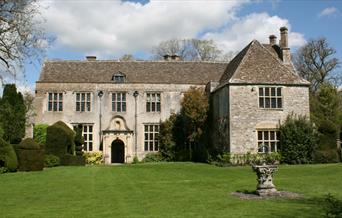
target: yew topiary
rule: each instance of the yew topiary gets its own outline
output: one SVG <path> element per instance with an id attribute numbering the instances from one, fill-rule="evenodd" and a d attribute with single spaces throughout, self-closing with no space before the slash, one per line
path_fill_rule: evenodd
<path id="1" fill-rule="evenodd" d="M 13 172 L 17 170 L 18 163 L 16 154 L 12 146 L 7 142 L 0 138 L 0 167 L 4 167 L 7 170 Z"/>
<path id="2" fill-rule="evenodd" d="M 38 171 L 43 170 L 44 164 L 44 151 L 40 146 L 40 145 L 30 138 L 26 138 L 18 145 L 17 145 L 15 150 L 18 158 L 19 167 L 19 171 Z"/>

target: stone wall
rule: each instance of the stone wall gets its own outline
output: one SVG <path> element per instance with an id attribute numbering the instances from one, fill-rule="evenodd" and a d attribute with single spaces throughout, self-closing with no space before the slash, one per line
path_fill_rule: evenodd
<path id="1" fill-rule="evenodd" d="M 231 85 L 229 88 L 230 110 L 230 151 L 233 153 L 257 152 L 257 130 L 262 130 L 278 128 L 279 124 L 291 113 L 309 116 L 309 92 L 308 87 L 302 86 L 282 86 L 283 105 L 283 109 L 267 109 L 259 108 L 258 101 L 258 90 L 259 86 L 255 85 L 237 86 Z"/>
<path id="2" fill-rule="evenodd" d="M 144 124 L 157 123 L 163 121 L 169 117 L 171 113 L 177 113 L 180 109 L 180 101 L 184 92 L 194 85 L 168 84 L 118 84 L 108 83 L 104 84 L 88 83 L 36 83 L 36 87 L 35 106 L 37 115 L 35 118 L 35 124 L 41 123 L 52 124 L 57 121 L 61 120 L 71 126 L 73 123 L 86 123 L 93 124 L 94 131 L 93 133 L 94 151 L 99 150 L 99 129 L 99 116 L 100 100 L 97 94 L 100 90 L 104 92 L 101 102 L 102 106 L 102 130 L 110 130 L 111 122 L 112 118 L 119 115 L 125 119 L 128 129 L 134 131 L 135 121 L 135 100 L 133 95 L 134 91 L 138 91 L 137 104 L 137 132 L 132 134 L 137 134 L 137 155 L 141 160 L 147 152 L 144 151 Z M 121 91 L 126 92 L 127 111 L 120 113 L 116 112 L 112 112 L 111 103 L 112 103 L 111 92 Z M 75 92 L 91 92 L 92 103 L 90 112 L 76 112 L 76 96 Z M 47 111 L 48 99 L 48 92 L 63 92 L 63 112 L 51 112 Z M 146 92 L 159 92 L 161 95 L 161 112 L 146 112 Z M 129 140 L 132 144 L 127 146 L 127 151 L 133 152 L 134 140 Z M 132 160 L 135 154 L 130 153 L 128 163 Z M 204 88 L 204 86 L 198 86 Z"/>

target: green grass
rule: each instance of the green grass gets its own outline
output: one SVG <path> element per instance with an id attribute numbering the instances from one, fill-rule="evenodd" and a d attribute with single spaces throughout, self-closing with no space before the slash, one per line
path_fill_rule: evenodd
<path id="1" fill-rule="evenodd" d="M 240 200 L 230 195 L 230 193 L 239 190 L 254 190 L 256 185 L 256 177 L 250 167 L 234 167 L 222 168 L 204 164 L 184 163 L 163 163 L 159 164 L 147 164 L 112 166 L 66 167 L 49 168 L 41 172 L 29 172 L 9 173 L 0 175 L 0 217 L 119 217 L 197 217 L 273 217 L 287 218 L 298 217 L 321 217 L 324 213 L 321 200 L 325 194 L 330 193 L 342 200 L 342 164 L 314 165 L 282 166 L 275 176 L 275 184 L 279 190 L 302 193 L 305 197 L 301 199 L 292 200 L 280 199 L 254 200 Z"/>

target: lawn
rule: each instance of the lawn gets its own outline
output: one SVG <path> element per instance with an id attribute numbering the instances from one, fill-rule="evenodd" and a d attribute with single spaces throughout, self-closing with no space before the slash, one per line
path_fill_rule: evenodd
<path id="1" fill-rule="evenodd" d="M 283 199 L 251 200 L 243 200 L 232 197 L 230 193 L 239 190 L 254 190 L 256 185 L 256 177 L 250 167 L 232 167 L 222 168 L 204 164 L 184 163 L 161 163 L 159 164 L 147 164 L 112 166 L 60 167 L 46 169 L 42 172 L 10 173 L 0 175 L 0 217 L 119 217 L 197 217 L 273 217 L 287 218 L 298 217 L 322 217 L 323 213 L 321 198 L 327 193 L 331 193 L 342 200 L 342 164 L 315 165 L 281 166 L 275 177 L 275 183 L 279 190 L 302 193 L 304 198 L 295 200 Z"/>

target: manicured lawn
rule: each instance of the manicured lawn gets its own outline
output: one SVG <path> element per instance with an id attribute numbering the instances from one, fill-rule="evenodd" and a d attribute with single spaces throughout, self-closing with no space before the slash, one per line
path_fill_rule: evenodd
<path id="1" fill-rule="evenodd" d="M 256 185 L 256 178 L 250 167 L 234 167 L 222 168 L 204 164 L 184 163 L 163 163 L 159 164 L 148 164 L 113 166 L 61 167 L 46 169 L 42 172 L 16 173 L 0 174 L 0 217 L 115 217 L 119 218 L 126 217 L 210 217 L 278 217 L 282 218 L 303 217 L 321 217 L 323 213 L 321 198 L 329 192 L 342 200 L 342 164 L 316 165 L 281 166 L 275 177 L 275 183 L 280 190 L 302 193 L 306 198 L 294 200 L 277 199 L 257 200 L 240 200 L 230 195 L 230 193 L 239 190 L 254 190 Z"/>

